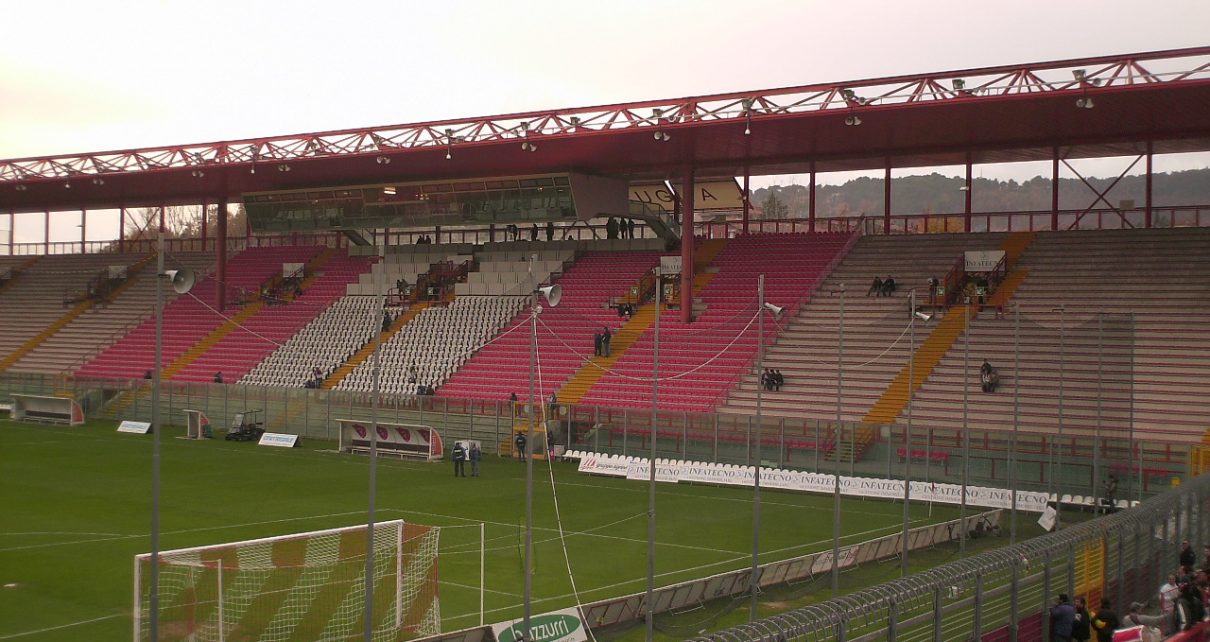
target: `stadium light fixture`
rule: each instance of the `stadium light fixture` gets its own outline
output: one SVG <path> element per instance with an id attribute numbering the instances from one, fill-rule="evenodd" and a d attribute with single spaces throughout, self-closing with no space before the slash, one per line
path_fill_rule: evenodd
<path id="1" fill-rule="evenodd" d="M 447 145 L 447 151 L 445 155 L 445 160 L 452 160 L 452 146 L 454 137 L 452 129 L 448 128 L 444 130 L 444 135 L 446 139 Z"/>
<path id="2" fill-rule="evenodd" d="M 380 165 L 386 165 L 390 164 L 391 160 L 390 158 L 384 155 L 381 155 L 376 158 L 376 163 Z"/>
<path id="3" fill-rule="evenodd" d="M 16 191 L 23 192 L 27 190 L 27 186 L 23 184 L 19 184 L 15 186 Z"/>
<path id="4" fill-rule="evenodd" d="M 1071 71 L 1075 81 L 1081 84 L 1084 84 L 1086 80 L 1086 69 L 1075 69 Z"/>
<path id="5" fill-rule="evenodd" d="M 661 130 L 654 133 L 653 136 L 654 140 L 662 142 L 668 142 L 672 137 L 666 132 Z"/>
<path id="6" fill-rule="evenodd" d="M 291 171 L 291 167 L 287 164 L 283 163 L 277 166 L 277 171 L 284 173 Z"/>
<path id="7" fill-rule="evenodd" d="M 521 148 L 522 150 L 530 152 L 537 152 L 537 145 L 530 142 L 526 141 L 522 143 Z"/>
<path id="8" fill-rule="evenodd" d="M 99 177 L 96 177 L 92 179 L 92 183 L 95 185 L 100 186 L 104 185 L 105 182 L 103 178 Z"/>
<path id="9" fill-rule="evenodd" d="M 754 103 L 753 98 L 743 98 L 741 102 L 745 118 L 745 124 L 744 135 L 746 136 L 751 134 L 751 114 Z"/>
<path id="10" fill-rule="evenodd" d="M 1091 97 L 1083 96 L 1085 97 L 1078 98 L 1075 103 L 1077 108 L 1086 109 L 1093 109 L 1095 105 Z"/>
<path id="11" fill-rule="evenodd" d="M 847 126 L 857 126 L 861 125 L 863 121 L 857 115 L 851 115 L 845 118 L 844 123 Z"/>
<path id="12" fill-rule="evenodd" d="M 196 169 L 191 172 L 191 175 L 195 178 L 202 178 L 205 176 L 204 171 L 199 169 Z"/>
<path id="13" fill-rule="evenodd" d="M 959 92 L 964 92 L 965 88 L 965 83 L 964 79 L 957 78 L 952 80 L 952 84 L 954 91 Z"/>
<path id="14" fill-rule="evenodd" d="M 64 187 L 66 189 L 71 189 L 71 185 L 69 181 L 67 182 L 65 182 Z"/>

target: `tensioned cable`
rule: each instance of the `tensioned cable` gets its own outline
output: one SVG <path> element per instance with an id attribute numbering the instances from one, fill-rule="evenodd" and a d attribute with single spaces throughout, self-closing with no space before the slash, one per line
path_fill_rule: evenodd
<path id="1" fill-rule="evenodd" d="M 582 602 L 571 564 L 567 544 L 567 537 L 564 529 L 554 473 L 552 452 L 549 446 L 549 436 L 544 435 L 547 442 L 542 446 L 547 452 L 547 470 L 551 488 L 551 494 L 554 507 L 558 536 L 573 596 L 578 607 L 582 606 Z M 541 367 L 540 352 L 535 350 L 535 362 L 538 379 L 538 391 L 544 390 L 544 386 Z M 549 405 L 545 403 L 545 399 L 540 399 L 544 430 L 549 426 L 549 418 L 547 414 Z M 591 640 L 595 641 L 595 636 L 589 626 L 583 627 Z M 533 415 L 534 399 L 530 398 L 531 420 Z M 531 308 L 530 314 L 536 315 L 536 311 Z"/>

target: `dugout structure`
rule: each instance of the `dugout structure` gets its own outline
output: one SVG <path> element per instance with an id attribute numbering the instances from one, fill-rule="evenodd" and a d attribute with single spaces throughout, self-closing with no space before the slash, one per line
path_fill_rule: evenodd
<path id="1" fill-rule="evenodd" d="M 11 418 L 16 421 L 30 421 L 63 424 L 74 426 L 84 424 L 83 412 L 79 404 L 72 399 L 64 397 L 56 397 L 22 394 L 12 394 Z"/>
<path id="2" fill-rule="evenodd" d="M 365 626 L 366 556 L 370 549 L 366 525 L 355 526 L 215 545 L 166 551 L 159 553 L 158 630 L 160 639 L 224 642 L 240 640 L 278 641 L 301 639 L 323 642 L 359 639 Z M 375 524 L 373 539 L 373 640 L 385 642 L 438 633 L 441 625 L 437 575 L 439 528 L 395 520 Z M 150 554 L 141 554 L 134 560 L 134 642 L 150 642 Z"/>
<path id="3" fill-rule="evenodd" d="M 424 459 L 428 461 L 440 461 L 444 453 L 442 436 L 432 426 L 396 423 L 378 421 L 376 427 L 377 454 Z M 337 421 L 340 427 L 339 436 L 339 451 L 346 452 L 369 453 L 371 446 L 371 422 L 358 420 L 341 419 Z"/>

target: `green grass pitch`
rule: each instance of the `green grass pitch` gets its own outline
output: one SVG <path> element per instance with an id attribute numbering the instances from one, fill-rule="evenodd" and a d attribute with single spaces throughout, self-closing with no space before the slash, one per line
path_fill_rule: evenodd
<path id="1" fill-rule="evenodd" d="M 132 631 L 133 555 L 150 551 L 151 436 L 117 434 L 111 421 L 70 428 L 0 421 L 0 641 L 129 640 Z M 335 444 L 307 439 L 301 448 L 286 450 L 218 440 L 200 442 L 178 439 L 184 428 L 167 427 L 161 439 L 161 548 L 167 550 L 365 523 L 368 508 L 369 458 L 332 452 Z M 439 566 L 443 631 L 479 625 L 481 523 L 486 553 L 485 624 L 522 615 L 526 468 L 516 461 L 488 455 L 479 478 L 453 478 L 451 464 L 380 459 L 377 469 L 377 517 L 442 526 Z M 578 474 L 573 463 L 535 462 L 533 613 L 552 610 L 582 603 L 646 590 L 648 487 L 640 482 Z M 752 545 L 752 490 L 680 484 L 657 487 L 657 585 L 663 585 L 750 566 Z M 762 491 L 760 547 L 762 563 L 831 547 L 832 497 L 767 490 Z M 901 529 L 903 508 L 898 503 L 844 499 L 842 514 L 844 543 L 868 540 Z M 956 508 L 912 507 L 913 526 L 956 517 Z"/>

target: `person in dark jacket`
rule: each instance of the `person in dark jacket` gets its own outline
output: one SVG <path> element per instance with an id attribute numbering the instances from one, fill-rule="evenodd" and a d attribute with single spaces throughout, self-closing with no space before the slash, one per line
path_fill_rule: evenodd
<path id="1" fill-rule="evenodd" d="M 1066 594 L 1059 594 L 1050 610 L 1052 633 L 1052 640 L 1056 642 L 1072 642 L 1072 631 L 1075 620 L 1076 612 Z"/>
<path id="2" fill-rule="evenodd" d="M 1090 615 L 1086 607 L 1085 598 L 1079 597 L 1075 599 L 1072 632 L 1072 640 L 1075 642 L 1086 642 L 1090 639 L 1091 631 L 1091 620 Z"/>
<path id="3" fill-rule="evenodd" d="M 1183 540 L 1179 554 L 1179 566 L 1193 568 L 1195 563 L 1195 554 L 1188 540 Z"/>
<path id="4" fill-rule="evenodd" d="M 467 456 L 466 449 L 461 442 L 455 441 L 452 451 L 452 459 L 454 466 L 454 473 L 456 477 L 466 477 L 465 470 L 465 463 Z"/>
<path id="5" fill-rule="evenodd" d="M 1113 642 L 1114 632 L 1121 624 L 1120 620 L 1115 611 L 1111 607 L 1108 599 L 1104 598 L 1100 602 L 1100 607 L 1093 616 L 1091 622 L 1092 628 L 1096 633 L 1098 642 Z"/>

